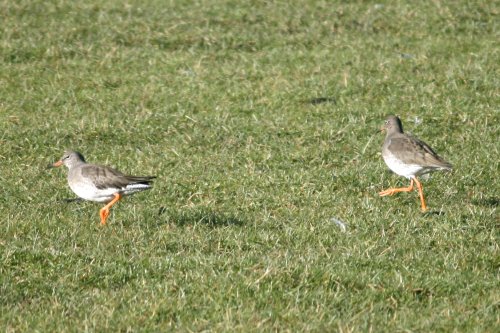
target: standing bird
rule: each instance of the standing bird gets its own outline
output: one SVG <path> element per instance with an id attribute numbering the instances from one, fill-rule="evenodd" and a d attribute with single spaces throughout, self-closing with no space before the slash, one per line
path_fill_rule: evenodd
<path id="1" fill-rule="evenodd" d="M 91 164 L 86 163 L 85 159 L 79 152 L 73 151 L 65 151 L 63 157 L 58 161 L 51 165 L 51 167 L 58 167 L 64 164 L 69 170 L 67 179 L 71 190 L 77 195 L 83 199 L 98 202 L 104 202 L 108 203 L 100 210 L 101 225 L 105 225 L 111 207 L 125 195 L 131 194 L 151 188 L 151 183 L 155 176 L 128 176 L 110 167 Z"/>
<path id="2" fill-rule="evenodd" d="M 423 213 L 427 210 L 423 193 L 423 187 L 416 177 L 438 170 L 444 170 L 451 171 L 452 165 L 440 157 L 432 148 L 422 141 L 403 132 L 402 123 L 398 117 L 392 115 L 387 118 L 381 131 L 386 131 L 386 137 L 382 149 L 382 156 L 385 162 L 390 169 L 397 174 L 410 179 L 410 186 L 403 188 L 392 188 L 379 192 L 380 196 L 392 195 L 399 192 L 409 192 L 413 190 L 413 185 L 415 181 L 420 196 L 421 206 Z"/>

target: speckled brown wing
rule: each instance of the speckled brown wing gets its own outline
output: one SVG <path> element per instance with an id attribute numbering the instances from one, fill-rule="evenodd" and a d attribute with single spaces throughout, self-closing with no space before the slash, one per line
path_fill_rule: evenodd
<path id="1" fill-rule="evenodd" d="M 391 136 L 387 149 L 398 159 L 405 163 L 419 165 L 425 167 L 447 169 L 451 171 L 452 165 L 440 157 L 429 145 L 415 137 L 405 134 Z"/>
<path id="2" fill-rule="evenodd" d="M 81 168 L 81 175 L 86 178 L 87 178 L 95 185 L 97 189 L 106 189 L 110 188 L 123 189 L 128 185 L 133 184 L 149 184 L 154 177 L 128 176 L 124 174 L 119 171 L 109 167 L 97 165 L 86 165 Z"/>
<path id="3" fill-rule="evenodd" d="M 81 171 L 81 175 L 87 179 L 95 185 L 97 189 L 102 189 L 111 188 L 122 189 L 129 183 L 124 174 L 114 169 L 108 167 L 97 165 L 89 165 L 82 166 Z"/>

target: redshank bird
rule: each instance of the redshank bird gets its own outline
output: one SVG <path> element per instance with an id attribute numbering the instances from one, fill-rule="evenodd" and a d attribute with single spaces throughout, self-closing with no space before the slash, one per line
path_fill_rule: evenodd
<path id="1" fill-rule="evenodd" d="M 128 176 L 110 167 L 86 163 L 85 159 L 79 152 L 73 151 L 65 151 L 63 157 L 58 161 L 50 166 L 57 167 L 64 165 L 69 169 L 67 178 L 69 186 L 74 193 L 84 200 L 107 203 L 100 211 L 101 224 L 105 225 L 111 207 L 124 196 L 145 190 L 150 189 L 152 180 L 157 177 L 151 176 Z"/>
<path id="2" fill-rule="evenodd" d="M 387 118 L 381 131 L 386 131 L 386 137 L 382 149 L 382 157 L 389 168 L 395 173 L 406 178 L 410 179 L 410 186 L 402 188 L 392 188 L 379 192 L 380 196 L 392 195 L 399 192 L 411 192 L 415 183 L 419 193 L 422 211 L 425 212 L 427 208 L 424 197 L 422 184 L 418 181 L 417 177 L 425 174 L 439 170 L 451 171 L 452 165 L 439 156 L 431 147 L 424 142 L 414 137 L 403 132 L 403 127 L 401 121 L 398 117 L 392 115 Z"/>

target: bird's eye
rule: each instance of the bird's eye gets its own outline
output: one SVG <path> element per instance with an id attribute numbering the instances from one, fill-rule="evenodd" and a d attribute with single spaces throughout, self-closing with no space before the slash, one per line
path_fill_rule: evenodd
<path id="1" fill-rule="evenodd" d="M 63 160 L 65 160 L 69 158 L 69 155 L 65 155 L 63 158 Z"/>

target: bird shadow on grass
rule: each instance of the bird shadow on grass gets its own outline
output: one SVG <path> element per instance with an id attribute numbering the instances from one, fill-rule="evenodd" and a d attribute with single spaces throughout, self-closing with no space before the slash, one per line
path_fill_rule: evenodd
<path id="1" fill-rule="evenodd" d="M 445 212 L 441 210 L 430 210 L 424 213 L 423 214 L 424 217 L 439 216 L 445 215 Z"/>
<path id="2" fill-rule="evenodd" d="M 197 225 L 205 225 L 213 228 L 227 226 L 241 226 L 245 224 L 243 220 L 234 216 L 224 213 L 217 212 L 204 208 L 192 209 L 181 211 L 161 207 L 158 212 L 158 216 L 166 216 L 166 219 L 161 219 L 159 224 L 172 223 L 178 226 Z"/>
<path id="3" fill-rule="evenodd" d="M 73 203 L 80 203 L 84 201 L 82 198 L 65 198 L 58 201 L 62 203 L 68 203 L 66 204 Z"/>
<path id="4" fill-rule="evenodd" d="M 321 104 L 328 103 L 336 104 L 337 102 L 335 98 L 333 97 L 316 97 L 318 98 L 314 98 L 306 100 L 303 102 L 305 103 L 313 105 L 317 105 Z"/>
<path id="5" fill-rule="evenodd" d="M 498 207 L 500 202 L 500 198 L 496 197 L 487 197 L 489 198 L 473 199 L 472 202 L 473 204 L 478 206 L 489 207 Z"/>

